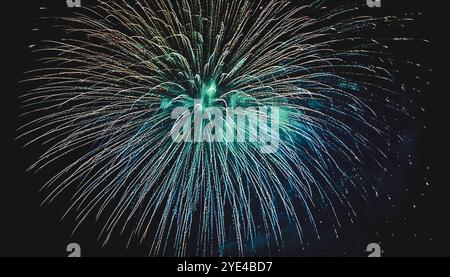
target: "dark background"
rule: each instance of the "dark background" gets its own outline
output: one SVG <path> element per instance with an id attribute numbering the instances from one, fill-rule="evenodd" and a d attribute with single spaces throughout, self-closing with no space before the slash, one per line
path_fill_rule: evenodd
<path id="1" fill-rule="evenodd" d="M 414 36 L 427 39 L 432 42 L 423 49 L 402 49 L 398 55 L 411 55 L 434 72 L 425 76 L 432 85 L 424 90 L 424 94 L 419 99 L 427 110 L 408 131 L 408 141 L 398 149 L 399 159 L 392 162 L 391 175 L 382 179 L 380 196 L 365 207 L 358 210 L 358 219 L 352 224 L 344 224 L 338 238 L 331 237 L 312 242 L 297 250 L 289 250 L 281 255 L 302 256 L 366 256 L 364 251 L 368 243 L 375 242 L 380 244 L 386 256 L 450 256 L 447 252 L 450 245 L 448 235 L 449 216 L 448 183 L 445 174 L 447 146 L 445 142 L 447 123 L 445 102 L 449 91 L 445 83 L 444 72 L 447 55 L 443 36 L 448 36 L 446 20 L 450 13 L 436 1 L 384 0 L 380 9 L 367 9 L 368 14 L 401 14 L 407 12 L 421 13 L 414 24 Z M 71 219 L 60 220 L 66 206 L 57 203 L 40 206 L 45 194 L 38 192 L 47 177 L 44 173 L 36 174 L 25 171 L 37 157 L 40 151 L 39 147 L 22 148 L 24 142 L 15 140 L 17 129 L 24 122 L 18 117 L 21 111 L 18 97 L 24 88 L 17 83 L 23 78 L 23 72 L 31 68 L 32 58 L 28 46 L 51 34 L 31 32 L 33 28 L 41 27 L 38 18 L 46 14 L 58 15 L 74 13 L 77 9 L 68 9 L 64 0 L 54 0 L 48 1 L 35 0 L 31 1 L 9 1 L 2 8 L 5 15 L 2 31 L 2 89 L 3 118 L 7 126 L 2 129 L 3 149 L 0 188 L 1 203 L 0 216 L 0 256 L 66 256 L 66 245 L 74 241 L 82 245 L 82 256 L 147 256 L 146 244 L 134 244 L 128 249 L 124 248 L 126 240 L 118 236 L 105 246 L 97 238 L 100 228 L 92 221 L 87 221 L 72 235 L 74 223 Z M 40 10 L 41 5 L 47 7 L 47 11 Z M 84 0 L 84 5 L 90 1 Z"/>

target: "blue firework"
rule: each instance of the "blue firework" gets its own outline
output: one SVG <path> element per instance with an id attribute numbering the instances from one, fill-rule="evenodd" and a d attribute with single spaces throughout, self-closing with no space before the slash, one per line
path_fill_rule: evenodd
<path id="1" fill-rule="evenodd" d="M 344 209 L 350 218 L 355 216 L 351 201 L 355 195 L 364 198 L 374 190 L 366 163 L 382 166 L 385 155 L 377 142 L 392 133 L 389 123 L 381 119 L 385 110 L 406 111 L 396 100 L 395 70 L 391 69 L 389 48 L 374 35 L 377 26 L 400 26 L 407 20 L 394 17 L 376 18 L 358 15 L 359 7 L 352 4 L 328 10 L 322 1 L 304 1 L 301 5 L 282 0 L 262 1 L 228 0 L 140 0 L 130 4 L 125 1 L 101 2 L 98 6 L 87 8 L 79 15 L 63 19 L 66 33 L 64 39 L 45 42 L 37 49 L 43 66 L 30 72 L 28 81 L 38 85 L 24 97 L 24 106 L 40 116 L 22 128 L 23 136 L 36 136 L 30 142 L 46 142 L 48 149 L 31 168 L 39 170 L 68 157 L 71 162 L 45 184 L 48 203 L 65 192 L 74 194 L 67 212 L 76 212 L 79 225 L 91 214 L 104 219 L 101 236 L 106 244 L 115 231 L 129 233 L 129 241 L 149 239 L 150 255 L 186 255 L 194 244 L 199 255 L 224 255 L 231 242 L 241 256 L 250 252 L 262 238 L 270 248 L 282 248 L 287 225 L 293 227 L 298 240 L 302 242 L 306 232 L 321 236 L 316 220 L 325 218 L 337 233 L 340 223 L 338 210 Z M 274 153 L 263 153 L 258 141 L 214 142 L 188 141 L 176 144 L 170 134 L 175 122 L 171 116 L 174 108 L 183 107 L 190 111 L 208 106 L 223 110 L 229 107 L 278 107 L 279 145 Z M 251 135 L 248 130 L 240 130 L 243 136 Z M 196 107 L 195 99 L 204 100 Z"/>

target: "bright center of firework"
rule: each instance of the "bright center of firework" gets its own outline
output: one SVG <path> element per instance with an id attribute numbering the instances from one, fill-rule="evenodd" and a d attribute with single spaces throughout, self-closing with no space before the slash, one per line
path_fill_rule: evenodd
<path id="1" fill-rule="evenodd" d="M 211 83 L 208 85 L 203 85 L 200 94 L 202 101 L 203 99 L 203 104 L 206 108 L 206 106 L 211 106 L 214 102 L 215 97 L 217 92 L 217 87 L 215 83 Z"/>
<path id="2" fill-rule="evenodd" d="M 206 92 L 208 97 L 213 97 L 215 94 L 217 90 L 216 86 L 214 85 L 216 84 L 213 84 L 209 86 Z"/>

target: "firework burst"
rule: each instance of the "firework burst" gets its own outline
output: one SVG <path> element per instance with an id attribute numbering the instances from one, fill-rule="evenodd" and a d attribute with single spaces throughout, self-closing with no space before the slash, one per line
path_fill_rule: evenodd
<path id="1" fill-rule="evenodd" d="M 353 4 L 328 10 L 321 1 L 298 5 L 283 0 L 263 1 L 228 0 L 141 0 L 130 4 L 124 1 L 106 1 L 64 20 L 65 39 L 46 42 L 36 49 L 43 66 L 30 72 L 27 81 L 38 85 L 24 97 L 24 106 L 39 116 L 21 129 L 23 136 L 36 136 L 29 143 L 41 142 L 51 146 L 31 168 L 39 170 L 68 156 L 72 162 L 47 182 L 44 188 L 48 193 L 45 201 L 50 202 L 67 190 L 73 195 L 68 212 L 76 212 L 79 224 L 91 214 L 104 219 L 101 236 L 106 244 L 114 231 L 129 232 L 129 241 L 150 239 L 150 255 L 187 255 L 192 244 L 196 246 L 196 255 L 224 255 L 228 247 L 235 247 L 240 255 L 247 255 L 262 238 L 268 248 L 282 248 L 286 225 L 292 226 L 299 241 L 303 240 L 306 232 L 321 235 L 315 218 L 326 218 L 335 231 L 340 225 L 338 209 L 345 208 L 346 216 L 355 217 L 350 199 L 356 194 L 364 198 L 374 189 L 368 180 L 372 177 L 363 165 L 367 163 L 382 165 L 384 154 L 376 141 L 390 133 L 389 124 L 379 119 L 384 110 L 405 111 L 396 101 L 394 70 L 390 70 L 389 49 L 373 36 L 377 26 L 402 25 L 406 20 L 393 17 L 375 18 L 357 15 L 359 8 Z M 241 141 L 232 143 L 174 142 L 170 134 L 174 124 L 171 114 L 174 108 L 182 106 L 191 110 L 195 109 L 195 99 L 202 99 L 207 105 L 221 109 L 228 107 L 279 107 L 279 147 L 275 153 L 261 153 L 259 143 Z"/>

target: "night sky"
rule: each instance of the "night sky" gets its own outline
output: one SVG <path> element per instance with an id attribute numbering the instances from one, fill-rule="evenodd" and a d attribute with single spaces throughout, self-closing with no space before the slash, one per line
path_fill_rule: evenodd
<path id="1" fill-rule="evenodd" d="M 418 44 L 414 47 L 393 50 L 400 56 L 412 56 L 423 65 L 421 81 L 404 79 L 421 91 L 413 93 L 414 103 L 407 103 L 411 98 L 404 99 L 406 104 L 414 108 L 415 120 L 405 121 L 400 118 L 392 117 L 385 120 L 400 121 L 393 124 L 402 128 L 401 136 L 404 142 L 391 147 L 385 173 L 377 172 L 377 193 L 372 193 L 368 200 L 355 199 L 356 219 L 343 218 L 338 234 L 326 226 L 318 226 L 323 231 L 320 240 L 309 239 L 302 246 L 292 238 L 286 236 L 283 249 L 267 253 L 263 246 L 255 252 L 256 256 L 367 256 L 366 247 L 369 243 L 378 243 L 383 251 L 383 256 L 449 256 L 446 252 L 449 246 L 448 231 L 448 183 L 440 172 L 447 166 L 446 153 L 447 148 L 440 135 L 449 124 L 445 122 L 446 114 L 443 98 L 447 91 L 437 79 L 442 72 L 439 63 L 443 62 L 438 54 L 443 52 L 438 49 L 439 29 L 434 23 L 440 18 L 437 14 L 439 8 L 417 1 L 384 1 L 381 9 L 368 9 L 367 13 L 380 14 L 415 14 L 416 22 L 412 23 L 413 36 L 430 40 L 430 44 Z M 50 205 L 40 205 L 45 196 L 39 190 L 52 175 L 51 168 L 39 173 L 26 172 L 26 168 L 36 160 L 44 148 L 34 145 L 23 149 L 24 141 L 16 140 L 17 130 L 25 121 L 18 116 L 21 112 L 19 96 L 27 87 L 18 83 L 23 77 L 22 73 L 31 68 L 33 61 L 28 47 L 43 38 L 52 37 L 50 31 L 40 25 L 38 18 L 43 15 L 73 14 L 77 9 L 68 9 L 64 0 L 34 1 L 11 1 L 8 8 L 13 16 L 9 24 L 3 26 L 7 37 L 2 43 L 6 47 L 3 80 L 7 82 L 7 88 L 3 88 L 3 104 L 6 115 L 7 128 L 4 132 L 3 179 L 1 186 L 1 239 L 0 256 L 67 256 L 66 247 L 71 241 L 81 244 L 83 256 L 147 256 L 148 251 L 145 241 L 141 245 L 134 243 L 126 249 L 127 235 L 113 237 L 105 247 L 97 238 L 102 226 L 89 219 L 72 235 L 74 224 L 73 217 L 61 220 L 69 195 L 65 195 Z M 43 31 L 36 33 L 31 30 L 39 26 Z M 46 6 L 49 10 L 41 11 L 40 6 Z"/>

